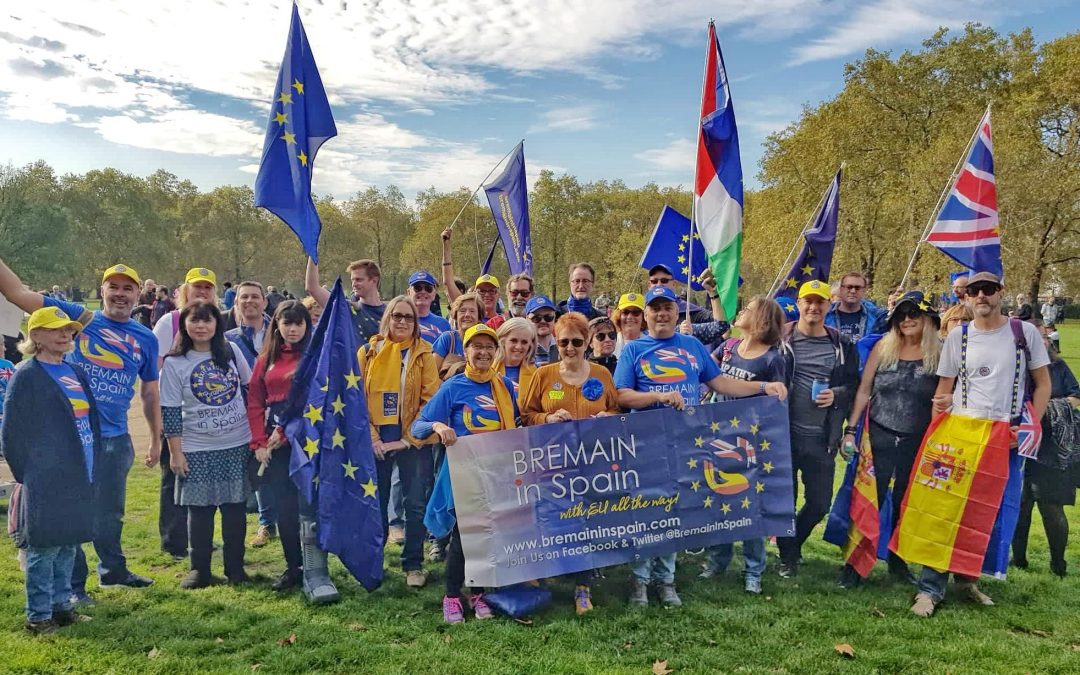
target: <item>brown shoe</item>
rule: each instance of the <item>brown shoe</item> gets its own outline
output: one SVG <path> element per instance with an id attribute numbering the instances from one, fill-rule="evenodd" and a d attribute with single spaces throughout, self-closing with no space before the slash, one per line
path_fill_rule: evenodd
<path id="1" fill-rule="evenodd" d="M 426 583 L 427 578 L 425 573 L 421 570 L 411 570 L 406 572 L 406 585 L 413 588 L 422 588 Z"/>
<path id="2" fill-rule="evenodd" d="M 25 626 L 26 630 L 35 635 L 48 635 L 56 632 L 58 625 L 51 619 L 47 619 L 40 621 L 26 621 Z"/>
<path id="3" fill-rule="evenodd" d="M 927 618 L 933 615 L 937 604 L 933 598 L 928 593 L 918 593 L 915 597 L 914 603 L 911 608 L 911 612 L 918 617 Z"/>
<path id="4" fill-rule="evenodd" d="M 263 547 L 271 540 L 275 538 L 275 533 L 269 526 L 260 526 L 256 534 L 249 543 L 251 547 L 256 548 Z"/>
<path id="5" fill-rule="evenodd" d="M 405 533 L 402 527 L 390 527 L 388 534 L 388 542 L 394 544 L 403 544 L 405 540 Z"/>
<path id="6" fill-rule="evenodd" d="M 73 609 L 65 611 L 53 611 L 53 620 L 56 625 L 60 627 L 68 626 L 77 623 L 88 622 L 92 620 L 91 616 L 80 614 Z"/>
<path id="7" fill-rule="evenodd" d="M 979 589 L 976 582 L 959 582 L 955 584 L 956 591 L 963 597 L 977 604 L 984 606 L 994 606 L 993 600 Z"/>

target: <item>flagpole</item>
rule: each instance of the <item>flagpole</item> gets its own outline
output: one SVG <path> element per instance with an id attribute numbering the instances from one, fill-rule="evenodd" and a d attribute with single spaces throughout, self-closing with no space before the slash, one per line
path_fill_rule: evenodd
<path id="1" fill-rule="evenodd" d="M 686 302 L 685 321 L 690 322 L 690 302 L 693 279 L 693 264 L 694 236 L 696 231 L 697 199 L 696 190 L 698 179 L 698 165 L 697 154 L 700 148 L 702 131 L 700 103 L 704 98 L 710 53 L 713 46 L 714 20 L 710 18 L 709 25 L 709 36 L 707 42 L 706 58 L 703 65 L 702 85 L 697 123 L 694 178 L 692 188 L 692 201 L 690 225 L 690 234 L 688 260 L 688 269 L 686 289 Z M 729 321 L 733 321 L 733 317 L 726 317 Z"/>
<path id="2" fill-rule="evenodd" d="M 512 149 L 497 162 L 481 182 L 474 190 L 468 199 L 463 204 L 458 213 L 453 220 L 448 229 L 452 230 L 460 217 L 469 204 L 472 203 L 476 195 L 491 176 L 496 170 L 517 148 L 523 144 L 524 139 L 521 139 Z"/>
<path id="3" fill-rule="evenodd" d="M 936 204 L 916 246 L 900 284 L 900 288 L 904 288 L 908 277 L 912 271 L 922 243 L 926 241 L 929 232 L 935 222 L 940 210 L 947 195 L 950 191 L 961 168 L 968 158 L 971 149 L 982 127 L 982 121 L 992 106 L 988 103 L 986 110 L 959 159 L 938 199 Z"/>

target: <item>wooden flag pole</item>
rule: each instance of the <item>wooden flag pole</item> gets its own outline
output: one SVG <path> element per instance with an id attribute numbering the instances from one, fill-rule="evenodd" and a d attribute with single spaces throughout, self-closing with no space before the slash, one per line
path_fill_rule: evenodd
<path id="1" fill-rule="evenodd" d="M 469 198 L 464 202 L 460 210 L 453 220 L 448 229 L 452 230 L 458 221 L 460 217 L 469 204 L 472 203 L 476 195 L 495 171 L 517 148 L 523 144 L 524 139 L 520 139 L 522 140 L 516 145 L 498 161 L 471 194 Z"/>

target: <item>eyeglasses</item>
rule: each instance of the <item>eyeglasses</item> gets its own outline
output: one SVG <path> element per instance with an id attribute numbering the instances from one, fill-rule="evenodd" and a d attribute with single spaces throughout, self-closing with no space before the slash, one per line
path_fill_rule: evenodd
<path id="1" fill-rule="evenodd" d="M 482 287 L 477 289 L 477 292 L 481 295 L 488 295 L 497 294 L 497 289 L 489 287 Z"/>
<path id="2" fill-rule="evenodd" d="M 417 283 L 412 286 L 413 290 L 417 292 L 421 292 L 430 293 L 434 291 L 434 286 L 426 283 Z"/>
<path id="3" fill-rule="evenodd" d="M 571 286 L 578 285 L 593 285 L 595 280 L 589 279 L 571 279 L 570 282 Z"/>
<path id="4" fill-rule="evenodd" d="M 538 324 L 543 322 L 552 323 L 555 319 L 555 314 L 535 314 L 530 317 L 530 319 L 534 324 Z"/>
<path id="5" fill-rule="evenodd" d="M 862 290 L 866 287 L 862 285 L 842 285 L 841 288 L 845 290 L 852 291 L 857 291 Z"/>
<path id="6" fill-rule="evenodd" d="M 404 314 L 394 312 L 396 313 L 392 313 L 390 317 L 391 321 L 398 323 L 411 323 L 415 320 L 415 316 L 410 314 Z"/>
<path id="7" fill-rule="evenodd" d="M 478 351 L 495 351 L 497 347 L 493 344 L 491 344 L 484 342 L 486 343 L 470 343 L 467 348 L 471 350 Z"/>
<path id="8" fill-rule="evenodd" d="M 982 283 L 978 283 L 966 286 L 966 295 L 973 297 L 977 297 L 981 295 L 989 297 L 994 295 L 1000 292 L 1001 288 L 999 285 L 987 282 Z"/>
<path id="9" fill-rule="evenodd" d="M 557 341 L 558 347 L 565 348 L 572 344 L 575 348 L 579 348 L 583 346 L 585 342 L 583 338 L 563 338 L 558 340 Z"/>
<path id="10" fill-rule="evenodd" d="M 648 282 L 650 286 L 661 285 L 667 285 L 673 281 L 673 277 L 669 277 L 665 278 L 649 278 Z"/>
<path id="11" fill-rule="evenodd" d="M 510 290 L 508 294 L 512 297 L 523 297 L 527 298 L 532 296 L 532 290 Z"/>
<path id="12" fill-rule="evenodd" d="M 617 333 L 613 331 L 609 332 L 598 332 L 594 335 L 594 339 L 597 339 L 601 341 L 608 340 L 616 340 L 617 336 Z"/>
<path id="13" fill-rule="evenodd" d="M 619 310 L 621 314 L 629 316 L 634 316 L 639 317 L 643 315 L 642 310 L 635 308 L 626 308 L 628 309 Z"/>

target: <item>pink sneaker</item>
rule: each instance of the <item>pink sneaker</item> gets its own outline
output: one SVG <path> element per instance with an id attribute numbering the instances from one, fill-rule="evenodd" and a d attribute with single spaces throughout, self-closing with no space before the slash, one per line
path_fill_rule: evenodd
<path id="1" fill-rule="evenodd" d="M 460 598 L 452 598 L 444 595 L 443 604 L 443 613 L 444 621 L 449 624 L 457 624 L 465 622 L 462 604 Z"/>
<path id="2" fill-rule="evenodd" d="M 482 620 L 492 618 L 494 614 L 490 607 L 483 598 L 483 594 L 475 594 L 470 597 L 469 602 L 470 606 L 474 612 L 476 618 Z"/>

